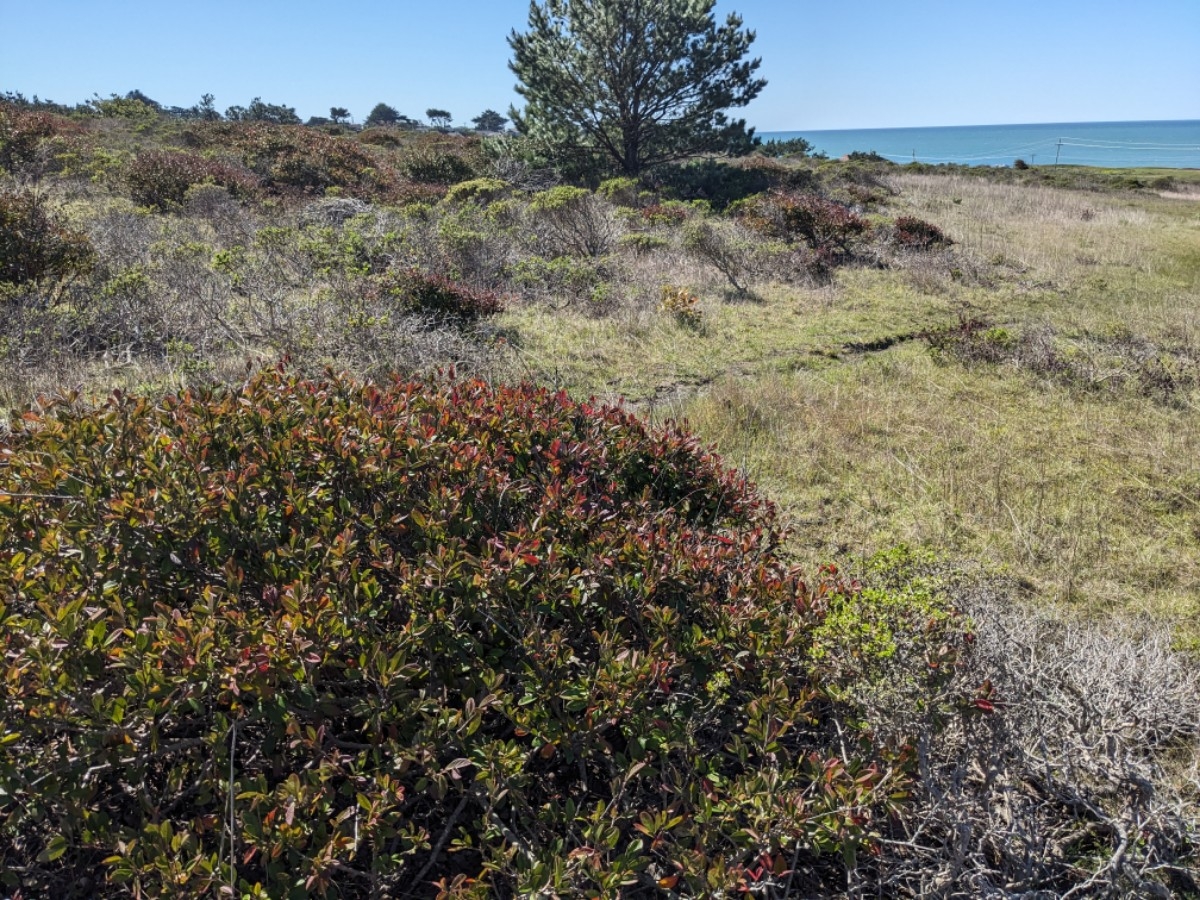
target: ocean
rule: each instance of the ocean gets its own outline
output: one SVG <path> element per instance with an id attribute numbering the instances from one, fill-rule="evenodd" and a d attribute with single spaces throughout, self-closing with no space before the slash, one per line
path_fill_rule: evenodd
<path id="1" fill-rule="evenodd" d="M 1200 168 L 1200 121 L 1168 121 L 1156 122 L 1075 123 L 851 130 L 759 132 L 763 140 L 804 137 L 818 150 L 835 159 L 855 151 L 873 151 L 897 162 L 953 163 L 1010 166 L 1019 158 L 1032 165 L 1067 164 L 1122 168 L 1139 167 Z"/>

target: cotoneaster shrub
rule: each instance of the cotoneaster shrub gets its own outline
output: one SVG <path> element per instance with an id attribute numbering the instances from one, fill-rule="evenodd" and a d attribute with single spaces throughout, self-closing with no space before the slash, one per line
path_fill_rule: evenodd
<path id="1" fill-rule="evenodd" d="M 869 730 L 831 728 L 835 706 L 811 671 L 812 636 L 832 598 L 856 592 L 831 569 L 809 585 L 784 563 L 773 508 L 680 430 L 650 430 L 626 412 L 539 390 L 466 383 L 372 385 L 265 373 L 235 390 L 217 389 L 154 400 L 117 395 L 93 410 L 72 397 L 13 418 L 0 461 L 0 884 L 27 897 L 451 897 L 582 896 L 707 897 L 799 887 L 813 895 L 840 884 L 903 784 L 908 751 L 872 746 Z"/>

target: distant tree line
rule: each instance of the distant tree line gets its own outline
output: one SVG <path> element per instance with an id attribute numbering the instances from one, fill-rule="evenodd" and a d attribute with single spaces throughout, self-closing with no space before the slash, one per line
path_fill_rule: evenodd
<path id="1" fill-rule="evenodd" d="M 170 106 L 159 103 L 137 88 L 123 95 L 113 94 L 108 97 L 94 96 L 91 100 L 72 106 L 12 91 L 0 92 L 0 102 L 65 115 L 84 115 L 111 118 L 141 118 L 158 115 L 181 120 L 258 122 L 316 127 L 332 125 L 353 125 L 353 118 L 348 107 L 331 106 L 328 116 L 314 116 L 303 122 L 293 106 L 267 102 L 257 96 L 246 106 L 234 105 L 221 112 L 217 108 L 213 94 L 204 94 L 199 102 L 190 107 Z M 363 121 L 362 127 L 393 127 L 411 129 L 426 127 L 424 122 L 407 116 L 382 101 L 374 107 Z M 490 108 L 471 120 L 477 131 L 502 132 L 509 120 Z M 425 114 L 429 127 L 447 131 L 454 121 L 451 111 L 431 106 Z"/>

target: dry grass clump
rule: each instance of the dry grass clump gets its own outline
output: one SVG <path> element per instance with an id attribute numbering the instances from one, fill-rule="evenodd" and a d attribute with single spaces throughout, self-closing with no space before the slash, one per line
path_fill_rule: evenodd
<path id="1" fill-rule="evenodd" d="M 913 803 L 901 811 L 873 869 L 860 873 L 859 891 L 901 897 L 1188 897 L 1200 891 L 1197 843 L 1200 838 L 1200 676 L 1193 660 L 1172 649 L 1170 629 L 1150 620 L 1118 618 L 1100 625 L 1080 623 L 1067 611 L 1014 599 L 1012 584 L 941 572 L 925 563 L 925 573 L 905 572 L 919 584 L 927 580 L 952 593 L 975 627 L 972 648 L 940 704 L 891 676 L 886 667 L 908 665 L 906 644 L 873 675 L 887 690 L 866 688 L 883 732 L 914 735 L 920 777 Z"/>
<path id="2" fill-rule="evenodd" d="M 1064 336 L 1050 325 L 1026 326 L 1018 330 L 998 326 L 963 307 L 955 324 L 942 326 L 921 334 L 937 359 L 951 359 L 967 365 L 986 364 L 1005 365 L 1088 391 L 1112 393 L 1125 392 L 1194 408 L 1196 393 L 1200 386 L 1200 349 L 1190 345 L 1162 346 L 1119 325 L 1102 334 L 1085 334 L 1074 337 Z"/>
<path id="3" fill-rule="evenodd" d="M 1154 248 L 1156 234 L 1162 227 L 1148 201 L 1021 184 L 998 183 L 961 175 L 920 175 L 904 173 L 890 176 L 891 184 L 900 195 L 897 204 L 934 220 L 942 230 L 975 257 L 998 265 L 1034 272 L 1038 279 L 1064 285 L 1083 275 L 1096 274 L 1082 270 L 1101 263 L 1106 268 L 1122 268 L 1151 273 L 1164 254 Z"/>

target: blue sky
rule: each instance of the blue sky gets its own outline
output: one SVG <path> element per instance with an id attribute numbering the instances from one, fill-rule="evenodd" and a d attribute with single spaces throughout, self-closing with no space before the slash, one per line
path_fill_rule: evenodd
<path id="1" fill-rule="evenodd" d="M 744 114 L 760 131 L 1114 120 L 1200 119 L 1200 0 L 920 0 L 906 3 L 871 0 L 718 0 L 719 13 L 737 9 L 759 36 L 754 47 L 770 85 Z M 526 22 L 528 0 L 289 0 L 212 0 L 202 3 L 185 0 L 0 0 L 0 87 L 68 102 L 138 88 L 167 105 L 191 105 L 208 91 L 221 109 L 256 97 L 296 107 L 301 116 L 326 115 L 331 105 L 347 106 L 359 120 L 380 100 L 415 118 L 431 105 L 449 109 L 461 123 L 488 107 L 504 111 L 515 98 L 505 35 Z"/>

